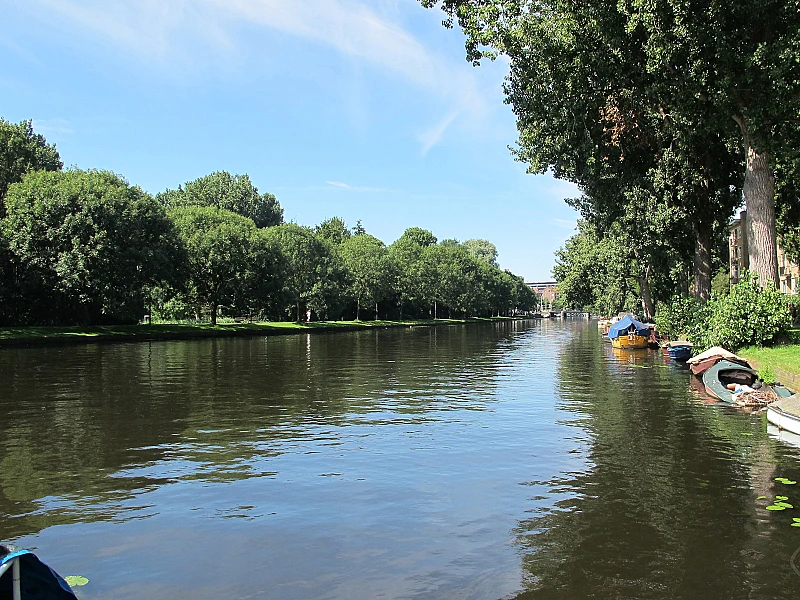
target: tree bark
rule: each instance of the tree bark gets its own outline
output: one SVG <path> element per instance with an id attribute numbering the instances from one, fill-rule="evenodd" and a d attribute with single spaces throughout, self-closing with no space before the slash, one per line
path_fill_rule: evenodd
<path id="1" fill-rule="evenodd" d="M 711 257 L 711 243 L 712 231 L 708 225 L 699 223 L 694 223 L 695 241 L 694 270 L 694 295 L 695 299 L 705 302 L 710 299 L 712 274 Z"/>
<path id="2" fill-rule="evenodd" d="M 643 311 L 643 319 L 647 320 L 653 318 L 655 312 L 653 303 L 651 290 L 649 282 L 646 276 L 637 276 L 636 279 L 639 285 Z"/>
<path id="3" fill-rule="evenodd" d="M 212 302 L 210 305 L 211 315 L 210 317 L 212 326 L 216 326 L 217 322 L 217 306 L 216 302 Z"/>
<path id="4" fill-rule="evenodd" d="M 769 285 L 778 286 L 777 245 L 775 214 L 775 174 L 770 164 L 772 155 L 767 151 L 757 152 L 753 145 L 745 119 L 741 117 L 734 117 L 742 130 L 746 159 L 746 169 L 743 190 L 747 213 L 747 234 L 749 269 L 755 273 L 762 287 Z"/>

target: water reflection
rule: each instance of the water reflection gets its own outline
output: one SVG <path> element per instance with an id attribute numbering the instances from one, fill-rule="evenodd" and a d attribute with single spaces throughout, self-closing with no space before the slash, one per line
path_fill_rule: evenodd
<path id="1" fill-rule="evenodd" d="M 61 571 L 90 577 L 81 598 L 332 598 L 415 597 L 436 598 L 731 597 L 770 598 L 790 594 L 799 579 L 787 562 L 800 541 L 800 528 L 790 528 L 791 512 L 769 514 L 758 497 L 779 494 L 778 475 L 797 479 L 799 450 L 767 436 L 760 418 L 694 400 L 689 390 L 690 375 L 656 353 L 614 351 L 599 338 L 593 323 L 542 321 L 283 337 L 0 351 L 0 369 L 5 385 L 0 404 L 0 538 L 36 548 Z"/>
<path id="2" fill-rule="evenodd" d="M 544 496 L 556 494 L 561 499 L 534 517 L 519 522 L 516 539 L 522 550 L 527 591 L 518 598 L 775 598 L 798 584 L 797 575 L 790 569 L 789 558 L 800 542 L 800 537 L 790 526 L 792 518 L 768 514 L 760 497 L 789 492 L 773 480 L 776 473 L 798 475 L 797 455 L 765 438 L 761 419 L 731 410 L 691 402 L 688 373 L 680 373 L 658 353 L 617 351 L 601 344 L 600 339 L 587 330 L 576 333 L 559 356 L 559 389 L 563 410 L 580 415 L 574 422 L 590 438 L 586 469 L 535 484 Z"/>

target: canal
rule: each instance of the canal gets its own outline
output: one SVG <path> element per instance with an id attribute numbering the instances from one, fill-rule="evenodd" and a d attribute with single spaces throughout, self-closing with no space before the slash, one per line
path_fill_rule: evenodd
<path id="1" fill-rule="evenodd" d="M 800 449 L 767 434 L 764 419 L 706 402 L 691 384 L 690 374 L 655 352 L 620 353 L 601 341 L 594 321 L 511 322 L 277 337 L 0 350 L 0 539 L 32 550 L 62 574 L 87 576 L 89 583 L 77 591 L 80 599 L 242 599 L 501 598 L 770 599 L 795 597 L 800 583 L 800 527 L 790 526 L 800 515 L 800 486 L 776 482 L 780 476 L 800 482 Z M 775 496 L 786 496 L 797 509 L 767 511 Z"/>

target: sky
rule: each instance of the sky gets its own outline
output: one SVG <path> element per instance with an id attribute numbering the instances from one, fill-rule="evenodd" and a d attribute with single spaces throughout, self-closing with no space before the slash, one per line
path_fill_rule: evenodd
<path id="1" fill-rule="evenodd" d="M 360 219 L 367 231 L 390 245 L 408 226 L 429 229 L 440 239 L 487 239 L 497 246 L 500 265 L 531 281 L 550 279 L 554 253 L 574 231 L 577 215 L 563 200 L 579 194 L 574 186 L 546 175 L 527 175 L 525 165 L 515 161 L 509 149 L 517 140 L 515 119 L 501 88 L 509 67 L 502 59 L 475 67 L 465 60 L 463 32 L 442 27 L 442 12 L 422 8 L 416 0 L 32 0 L 5 3 L 0 29 L 0 117 L 13 122 L 32 118 L 35 130 L 56 145 L 66 167 L 109 169 L 153 194 L 219 170 L 248 175 L 260 191 L 276 194 L 287 220 L 310 226 L 336 215 L 352 226 Z"/>

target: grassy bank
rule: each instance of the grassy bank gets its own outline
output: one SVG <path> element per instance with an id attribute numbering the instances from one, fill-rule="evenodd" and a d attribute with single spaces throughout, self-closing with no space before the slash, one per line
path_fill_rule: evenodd
<path id="1" fill-rule="evenodd" d="M 748 360 L 754 368 L 758 369 L 760 373 L 771 373 L 775 379 L 795 391 L 800 391 L 800 344 L 787 344 L 768 348 L 754 347 L 744 348 L 736 353 Z M 798 339 L 799 329 L 794 329 L 793 338 Z"/>
<path id="2" fill-rule="evenodd" d="M 172 323 L 145 325 L 80 327 L 30 327 L 0 328 L 0 347 L 91 343 L 100 342 L 126 342 L 176 340 L 223 337 L 286 335 L 316 332 L 347 331 L 375 328 L 433 326 L 474 322 L 487 322 L 513 319 L 500 317 L 498 318 L 389 321 L 329 321 L 305 323 L 285 322 L 264 322 L 220 324 L 216 325 Z"/>

